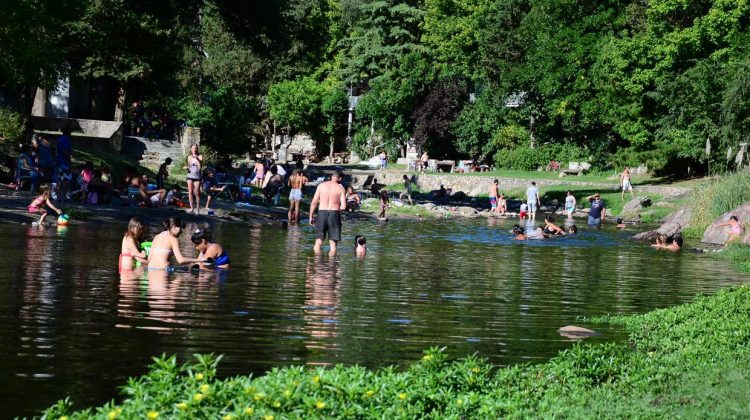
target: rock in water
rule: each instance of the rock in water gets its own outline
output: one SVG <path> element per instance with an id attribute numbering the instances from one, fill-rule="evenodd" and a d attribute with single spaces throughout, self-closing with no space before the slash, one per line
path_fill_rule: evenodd
<path id="1" fill-rule="evenodd" d="M 657 235 L 662 234 L 668 237 L 673 237 L 676 233 L 680 231 L 690 222 L 692 215 L 692 210 L 686 206 L 678 210 L 666 218 L 665 222 L 656 230 L 639 233 L 632 238 L 632 239 L 649 242 L 653 242 L 657 236 Z"/>
<path id="2" fill-rule="evenodd" d="M 569 338 L 578 339 L 587 338 L 598 334 L 597 332 L 581 327 L 569 325 L 570 326 L 565 326 L 557 330 L 558 334 L 564 337 Z"/>

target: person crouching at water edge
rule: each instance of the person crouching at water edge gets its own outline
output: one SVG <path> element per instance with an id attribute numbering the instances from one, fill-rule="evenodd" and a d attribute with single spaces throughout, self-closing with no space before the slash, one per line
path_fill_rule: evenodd
<path id="1" fill-rule="evenodd" d="M 230 261 L 228 253 L 224 250 L 222 246 L 217 243 L 212 242 L 212 236 L 210 231 L 206 230 L 197 229 L 191 238 L 191 240 L 199 252 L 198 260 L 204 261 L 204 266 L 208 266 L 210 265 L 217 268 L 228 269 Z"/>
<path id="2" fill-rule="evenodd" d="M 147 254 L 139 249 L 144 229 L 141 219 L 137 217 L 134 217 L 130 219 L 127 230 L 124 235 L 121 247 L 121 254 L 119 255 L 118 268 L 118 272 L 127 271 L 131 271 L 136 265 L 136 261 L 143 263 L 147 263 Z"/>
<path id="3" fill-rule="evenodd" d="M 200 259 L 188 258 L 184 257 L 180 251 L 177 239 L 181 234 L 183 230 L 183 224 L 180 218 L 171 217 L 163 223 L 164 231 L 155 236 L 148 256 L 149 270 L 167 270 L 170 266 L 170 257 L 172 253 L 179 264 L 188 264 L 202 262 Z"/>
<path id="4" fill-rule="evenodd" d="M 47 184 L 43 184 L 40 188 L 40 195 L 38 196 L 29 204 L 28 209 L 29 213 L 41 215 L 38 222 L 32 222 L 32 226 L 39 226 L 43 227 L 47 212 L 44 207 L 45 205 L 49 207 L 59 215 L 63 212 L 53 205 L 50 200 L 51 194 L 51 187 Z"/>
<path id="5" fill-rule="evenodd" d="M 343 172 L 337 171 L 332 176 L 332 180 L 321 183 L 317 188 L 310 206 L 310 213 L 309 224 L 316 226 L 316 239 L 314 247 L 314 252 L 319 253 L 324 239 L 328 236 L 330 247 L 329 255 L 336 255 L 337 245 L 341 238 L 341 212 L 346 209 L 345 191 L 341 183 L 344 176 Z M 315 217 L 315 210 L 319 208 L 319 212 L 317 221 Z"/>

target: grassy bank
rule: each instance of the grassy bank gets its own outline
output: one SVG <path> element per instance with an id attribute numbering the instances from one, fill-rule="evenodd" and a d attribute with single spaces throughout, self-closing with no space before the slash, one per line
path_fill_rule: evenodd
<path id="1" fill-rule="evenodd" d="M 695 238 L 700 238 L 708 226 L 714 222 L 725 213 L 730 211 L 750 200 L 750 190 L 748 186 L 750 182 L 750 172 L 739 172 L 706 182 L 694 189 L 688 202 L 693 210 L 691 222 L 683 231 L 684 236 Z"/>
<path id="2" fill-rule="evenodd" d="M 615 323 L 630 333 L 628 343 L 578 344 L 545 363 L 496 369 L 484 361 L 474 357 L 449 362 L 439 349 L 432 349 L 403 372 L 393 367 L 375 371 L 356 366 L 312 369 L 297 367 L 275 369 L 260 378 L 241 376 L 223 379 L 216 378 L 216 360 L 199 356 L 194 363 L 179 366 L 173 357 L 157 359 L 147 375 L 130 380 L 124 388 L 122 398 L 103 406 L 74 412 L 70 403 L 63 400 L 45 412 L 45 418 L 183 418 L 257 418 L 268 419 L 293 418 L 431 418 L 563 417 L 586 418 L 615 417 L 701 417 L 732 418 L 748 415 L 750 391 L 750 288 L 719 291 L 714 297 L 699 297 L 692 303 L 639 316 L 611 317 L 592 321 Z"/>
<path id="3" fill-rule="evenodd" d="M 746 272 L 750 272 L 750 246 L 739 243 L 734 243 L 729 245 L 716 254 L 714 254 L 718 259 L 730 262 L 737 268 Z"/>

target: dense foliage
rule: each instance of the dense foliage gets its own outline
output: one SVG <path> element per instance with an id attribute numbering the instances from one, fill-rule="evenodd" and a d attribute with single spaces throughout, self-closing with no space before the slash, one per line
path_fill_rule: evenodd
<path id="1" fill-rule="evenodd" d="M 654 169 L 705 171 L 708 163 L 718 171 L 735 168 L 734 156 L 750 123 L 750 6 L 746 0 L 655 1 L 616 0 L 288 0 L 241 3 L 222 0 L 147 2 L 62 0 L 56 3 L 14 0 L 9 13 L 0 18 L 0 87 L 8 94 L 29 97 L 37 86 L 52 88 L 59 74 L 107 80 L 119 101 L 140 98 L 169 109 L 176 117 L 206 128 L 207 142 L 222 153 L 237 153 L 263 146 L 269 124 L 309 133 L 325 144 L 337 136 L 337 148 L 350 147 L 366 155 L 383 148 L 395 153 L 411 141 L 437 156 L 466 157 L 493 161 L 502 167 L 522 159 L 526 168 L 552 157 L 562 161 L 574 154 L 599 166 L 646 164 Z M 355 113 L 352 144 L 343 143 L 347 131 L 326 129 L 322 117 L 338 123 L 348 112 L 337 104 L 334 115 L 324 110 L 320 92 L 331 87 L 362 97 Z M 561 146 L 567 154 L 551 155 L 542 145 Z"/>
<path id="2" fill-rule="evenodd" d="M 61 401 L 46 411 L 44 419 L 109 418 L 264 418 L 436 418 L 561 417 L 565 418 L 640 417 L 732 418 L 746 412 L 750 355 L 746 344 L 750 336 L 750 288 L 720 291 L 715 297 L 700 297 L 694 303 L 637 316 L 616 317 L 608 319 L 630 333 L 629 343 L 585 344 L 575 345 L 546 363 L 495 369 L 485 361 L 474 357 L 450 362 L 443 351 L 431 348 L 422 359 L 403 370 L 390 367 L 375 372 L 359 366 L 309 369 L 294 367 L 275 369 L 260 378 L 240 376 L 221 379 L 216 377 L 216 359 L 198 356 L 195 363 L 179 365 L 174 357 L 159 357 L 145 376 L 130 379 L 123 389 L 123 397 L 97 408 L 74 411 L 69 400 Z"/>

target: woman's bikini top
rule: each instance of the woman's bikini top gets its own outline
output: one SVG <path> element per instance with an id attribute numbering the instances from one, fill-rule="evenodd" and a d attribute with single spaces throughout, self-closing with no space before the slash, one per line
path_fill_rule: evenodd
<path id="1" fill-rule="evenodd" d="M 156 252 L 164 252 L 168 253 L 168 254 L 172 252 L 172 249 L 170 248 L 163 248 L 159 247 L 151 246 L 150 251 L 151 253 Z M 160 233 L 157 236 L 157 237 L 165 234 L 169 234 L 167 231 Z"/>

